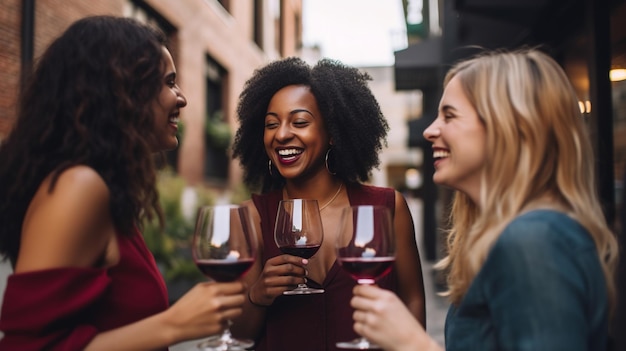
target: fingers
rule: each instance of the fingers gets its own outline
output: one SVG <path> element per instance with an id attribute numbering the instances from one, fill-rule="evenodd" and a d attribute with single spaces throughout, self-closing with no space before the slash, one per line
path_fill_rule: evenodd
<path id="1" fill-rule="evenodd" d="M 242 294 L 245 290 L 244 283 L 238 281 L 234 282 L 223 283 L 213 282 L 209 282 L 199 283 L 211 291 L 211 294 L 220 295 L 227 295 Z"/>
<path id="2" fill-rule="evenodd" d="M 221 321 L 226 322 L 234 319 L 238 317 L 243 313 L 243 309 L 241 308 L 233 308 L 223 311 L 221 314 Z"/>
<path id="3" fill-rule="evenodd" d="M 211 300 L 206 302 L 212 307 L 208 308 L 219 315 L 225 316 L 223 315 L 231 316 L 235 316 L 239 315 L 242 311 L 242 307 L 244 303 L 246 298 L 242 291 L 235 294 L 224 295 L 220 294 L 215 294 L 209 298 L 210 294 L 206 294 L 207 298 Z"/>
<path id="4" fill-rule="evenodd" d="M 244 285 L 239 282 L 225 283 L 205 282 L 197 284 L 184 295 L 163 314 L 168 325 L 173 327 L 181 339 L 197 338 L 217 333 L 222 330 L 227 320 L 241 316 L 246 298 L 244 294 Z"/>
<path id="5" fill-rule="evenodd" d="M 361 310 L 367 310 L 371 309 L 373 304 L 379 300 L 378 296 L 383 292 L 383 290 L 375 287 L 358 285 L 353 289 L 354 296 L 351 300 L 351 305 L 354 309 Z"/>
<path id="6" fill-rule="evenodd" d="M 353 314 L 353 320 L 358 323 L 365 324 L 367 323 L 367 319 L 368 313 L 365 312 L 360 310 L 356 310 Z"/>
<path id="7" fill-rule="evenodd" d="M 262 278 L 263 285 L 268 289 L 279 287 L 291 286 L 307 282 L 305 276 L 298 276 L 284 275 L 282 276 L 274 276 Z"/>
<path id="8" fill-rule="evenodd" d="M 284 264 L 292 264 L 298 266 L 304 266 L 308 264 L 308 260 L 296 256 L 288 255 L 281 255 L 273 257 L 266 261 L 266 267 L 267 265 L 278 266 Z"/>
<path id="9" fill-rule="evenodd" d="M 236 295 L 224 295 L 215 297 L 220 309 L 238 308 L 242 306 L 245 301 L 245 294 L 241 293 L 237 293 Z"/>
<path id="10" fill-rule="evenodd" d="M 297 284 L 306 282 L 306 278 L 302 277 L 288 276 L 276 276 L 278 277 L 260 278 L 250 290 L 250 297 L 254 296 L 254 304 L 268 306 L 272 304 L 275 298 L 281 295 L 286 290 L 294 288 Z"/>
<path id="11" fill-rule="evenodd" d="M 355 296 L 359 296 L 370 299 L 375 299 L 386 293 L 388 291 L 373 285 L 358 284 L 353 288 L 353 293 Z"/>
<path id="12" fill-rule="evenodd" d="M 266 261 L 262 271 L 256 282 L 250 288 L 250 296 L 253 296 L 254 303 L 261 305 L 271 305 L 276 297 L 281 295 L 285 291 L 293 288 L 299 284 L 306 283 L 306 276 L 308 273 L 304 265 L 308 264 L 308 260 L 299 257 L 288 255 L 281 255 L 273 257 Z"/>
<path id="13" fill-rule="evenodd" d="M 304 265 L 308 263 L 308 260 L 289 255 L 283 255 L 274 257 L 267 261 L 263 269 L 262 275 L 259 279 L 266 288 L 269 289 L 279 287 L 285 288 L 306 282 L 306 276 L 308 273 Z"/>

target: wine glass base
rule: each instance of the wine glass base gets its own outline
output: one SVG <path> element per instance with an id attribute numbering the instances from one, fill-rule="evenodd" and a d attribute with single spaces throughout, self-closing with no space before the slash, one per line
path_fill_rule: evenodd
<path id="1" fill-rule="evenodd" d="M 372 343 L 366 339 L 362 338 L 361 338 L 350 341 L 344 342 L 340 342 L 336 343 L 337 348 L 344 349 L 369 350 L 381 350 L 381 348 L 377 345 Z"/>
<path id="2" fill-rule="evenodd" d="M 244 351 L 248 348 L 252 347 L 255 343 L 251 340 L 243 339 L 230 339 L 226 340 L 220 335 L 216 335 L 204 340 L 197 345 L 197 349 L 203 351 Z"/>
<path id="3" fill-rule="evenodd" d="M 324 293 L 325 289 L 305 288 L 297 288 L 293 290 L 284 291 L 282 295 L 302 295 L 315 294 Z"/>

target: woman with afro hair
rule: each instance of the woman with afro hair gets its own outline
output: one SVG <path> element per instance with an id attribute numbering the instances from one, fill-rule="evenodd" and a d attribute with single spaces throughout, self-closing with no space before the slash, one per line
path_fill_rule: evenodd
<path id="1" fill-rule="evenodd" d="M 312 67 L 299 58 L 285 58 L 257 70 L 244 87 L 237 110 L 240 124 L 233 147 L 233 154 L 243 166 L 245 183 L 252 189 L 260 192 L 247 202 L 255 218 L 260 245 L 260 258 L 244 278 L 248 287 L 248 300 L 244 307 L 243 317 L 236 321 L 232 329 L 234 334 L 257 339 L 256 350 L 336 350 L 335 343 L 357 337 L 352 327 L 352 309 L 349 305 L 355 281 L 337 265 L 334 249 L 341 209 L 353 205 L 386 205 L 393 214 L 397 251 L 396 261 L 391 272 L 376 283 L 395 292 L 416 319 L 425 324 L 424 291 L 420 261 L 415 239 L 413 222 L 405 198 L 393 189 L 366 185 L 373 168 L 379 166 L 379 153 L 386 141 L 388 125 L 367 83 L 371 78 L 357 69 L 329 59 L 322 59 Z M 308 260 L 281 253 L 274 242 L 273 229 L 279 201 L 291 198 L 308 198 L 318 200 L 324 231 L 324 241 L 317 253 Z M 283 292 L 304 281 L 310 286 L 325 289 L 323 294 L 283 296 Z"/>

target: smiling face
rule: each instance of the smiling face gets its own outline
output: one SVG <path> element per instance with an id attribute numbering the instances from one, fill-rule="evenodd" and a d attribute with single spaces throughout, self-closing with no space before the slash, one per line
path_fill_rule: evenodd
<path id="1" fill-rule="evenodd" d="M 435 183 L 447 186 L 466 193 L 474 202 L 478 203 L 480 191 L 480 181 L 486 158 L 486 131 L 483 123 L 463 90 L 458 75 L 447 84 L 440 102 L 437 119 L 424 131 L 425 138 L 433 143 L 432 147 L 435 160 L 435 172 L 433 179 Z"/>
<path id="2" fill-rule="evenodd" d="M 264 141 L 265 151 L 282 176 L 288 179 L 311 177 L 319 172 L 326 172 L 324 164 L 324 157 L 329 145 L 329 137 L 327 132 L 314 95 L 310 91 L 309 87 L 301 85 L 289 85 L 276 92 L 270 101 L 265 118 Z"/>
<path id="3" fill-rule="evenodd" d="M 163 47 L 163 58 L 165 67 L 160 93 L 152 106 L 155 124 L 155 137 L 156 145 L 153 146 L 154 151 L 158 151 L 171 150 L 177 147 L 178 143 L 177 135 L 180 109 L 186 106 L 187 102 L 176 82 L 176 69 L 171 55 L 167 49 Z"/>

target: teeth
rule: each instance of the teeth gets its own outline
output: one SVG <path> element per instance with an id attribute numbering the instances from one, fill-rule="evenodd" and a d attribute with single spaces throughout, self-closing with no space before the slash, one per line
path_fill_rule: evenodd
<path id="1" fill-rule="evenodd" d="M 177 117 L 173 118 L 170 118 L 169 121 L 171 123 L 177 123 L 179 122 L 179 118 Z"/>
<path id="2" fill-rule="evenodd" d="M 281 156 L 291 156 L 296 155 L 301 153 L 301 151 L 296 149 L 282 149 L 284 150 L 279 150 L 278 153 Z"/>
<path id="3" fill-rule="evenodd" d="M 450 153 L 448 151 L 438 150 L 433 152 L 433 157 L 436 158 L 444 158 L 449 157 Z"/>

